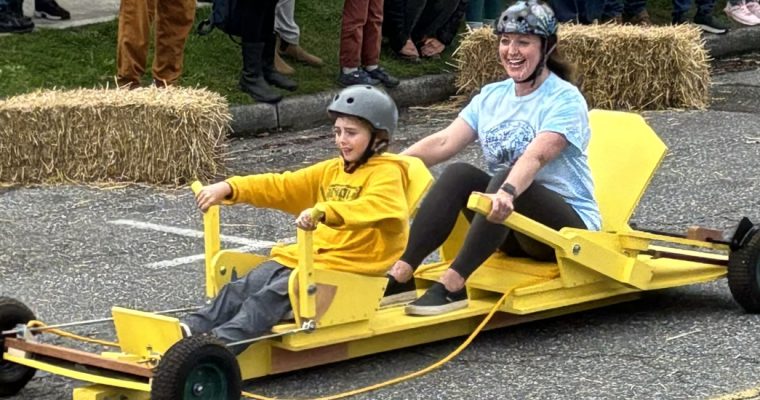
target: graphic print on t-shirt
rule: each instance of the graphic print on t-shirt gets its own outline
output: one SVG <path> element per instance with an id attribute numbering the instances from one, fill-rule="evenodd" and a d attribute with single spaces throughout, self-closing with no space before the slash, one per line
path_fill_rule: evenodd
<path id="1" fill-rule="evenodd" d="M 501 166 L 511 168 L 519 157 L 523 153 L 530 142 L 537 136 L 535 131 L 528 122 L 519 120 L 512 120 L 510 121 L 504 121 L 480 134 L 480 138 L 487 164 L 489 170 L 493 172 Z"/>

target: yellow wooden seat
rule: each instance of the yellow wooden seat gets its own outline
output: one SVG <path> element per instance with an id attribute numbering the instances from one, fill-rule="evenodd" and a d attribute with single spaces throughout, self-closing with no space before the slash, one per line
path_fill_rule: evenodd
<path id="1" fill-rule="evenodd" d="M 602 218 L 602 231 L 607 232 L 630 231 L 628 221 L 665 154 L 667 149 L 664 144 L 639 114 L 601 110 L 592 110 L 589 115 L 592 134 L 588 149 L 589 163 L 595 187 L 595 197 L 599 205 Z M 449 263 L 455 258 L 464 240 L 469 224 L 461 212 L 454 230 L 439 251 L 442 261 Z M 525 271 L 520 267 L 529 261 L 512 258 L 513 262 L 505 261 L 510 259 L 498 251 L 483 264 L 487 266 L 499 263 L 499 269 L 512 268 L 514 272 Z M 467 282 L 469 286 L 477 288 L 493 287 L 488 272 L 494 269 L 480 267 Z M 556 263 L 541 263 L 531 262 L 546 268 L 553 268 L 556 276 L 559 270 Z M 434 277 L 424 276 L 429 279 Z"/>

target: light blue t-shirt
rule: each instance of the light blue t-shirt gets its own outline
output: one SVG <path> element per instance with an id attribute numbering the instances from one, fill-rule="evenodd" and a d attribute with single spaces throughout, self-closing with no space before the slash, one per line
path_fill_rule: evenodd
<path id="1" fill-rule="evenodd" d="M 476 132 L 482 148 L 488 168 L 491 173 L 500 168 L 511 168 L 537 134 L 549 131 L 562 134 L 569 143 L 559 156 L 541 168 L 535 178 L 536 182 L 557 193 L 576 211 L 590 230 L 600 230 L 601 219 L 598 207 L 593 195 L 593 183 L 587 160 L 587 149 L 590 137 L 587 103 L 577 88 L 551 73 L 537 90 L 525 96 L 515 96 L 515 82 L 511 79 L 486 85 L 459 114 Z"/>

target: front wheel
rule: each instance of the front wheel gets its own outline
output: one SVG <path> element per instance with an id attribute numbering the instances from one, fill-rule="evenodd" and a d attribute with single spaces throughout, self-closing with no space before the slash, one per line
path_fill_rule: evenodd
<path id="1" fill-rule="evenodd" d="M 729 255 L 728 270 L 727 276 L 728 280 L 729 288 L 735 301 L 748 313 L 760 313 L 760 233 L 757 233 L 748 240 L 744 246 L 734 251 Z"/>
<path id="2" fill-rule="evenodd" d="M 0 397 L 11 396 L 16 394 L 32 379 L 36 372 L 36 369 L 6 361 L 0 355 Z M 6 297 L 0 297 L 0 332 L 14 329 L 19 324 L 24 325 L 30 321 L 36 319 L 35 315 L 28 307 L 18 300 Z M 0 334 L 0 349 L 5 353 L 4 341 L 5 337 Z"/>
<path id="3" fill-rule="evenodd" d="M 186 337 L 172 346 L 161 359 L 154 375 L 151 386 L 151 399 L 156 400 L 205 400 L 220 400 L 224 399 L 239 400 L 241 391 L 241 374 L 236 358 L 225 346 L 220 340 L 208 335 Z"/>

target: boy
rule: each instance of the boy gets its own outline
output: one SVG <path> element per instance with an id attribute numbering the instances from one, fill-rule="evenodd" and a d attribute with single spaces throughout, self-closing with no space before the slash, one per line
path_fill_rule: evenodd
<path id="1" fill-rule="evenodd" d="M 276 208 L 298 216 L 295 222 L 300 229 L 314 230 L 314 265 L 318 268 L 326 268 L 383 277 L 388 267 L 402 254 L 407 239 L 409 214 L 405 197 L 406 163 L 395 157 L 381 154 L 388 148 L 391 135 L 397 124 L 398 112 L 394 102 L 386 93 L 370 86 L 352 86 L 341 91 L 333 100 L 327 110 L 334 123 L 333 131 L 340 156 L 294 172 L 233 177 L 225 181 L 204 187 L 196 197 L 198 207 L 204 211 L 223 200 L 248 203 L 260 207 Z M 192 334 L 210 333 L 226 343 L 257 337 L 266 333 L 292 309 L 288 296 L 288 278 L 293 268 L 297 266 L 297 246 L 291 245 L 272 249 L 270 258 L 242 278 L 225 286 L 211 303 L 185 317 L 183 322 Z M 311 220 L 310 213 L 317 203 L 326 212 L 321 221 Z M 236 355 L 248 346 L 242 345 L 230 349 Z"/>

